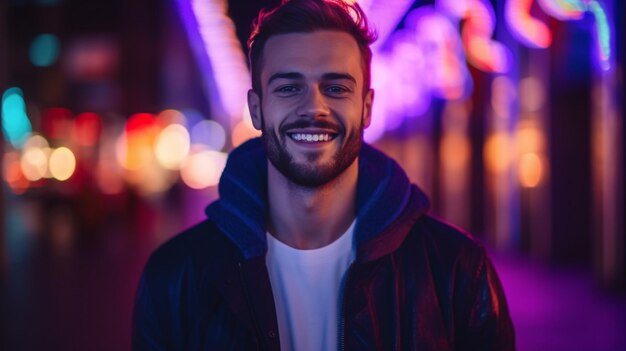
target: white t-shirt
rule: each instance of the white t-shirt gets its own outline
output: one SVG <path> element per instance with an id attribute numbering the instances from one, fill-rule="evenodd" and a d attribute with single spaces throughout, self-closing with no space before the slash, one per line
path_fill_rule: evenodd
<path id="1" fill-rule="evenodd" d="M 277 240 L 271 234 L 267 233 L 268 250 L 266 261 L 275 301 L 280 339 L 281 350 L 336 350 L 338 343 L 338 325 L 340 314 L 340 293 L 345 274 L 356 256 L 353 244 L 353 232 L 355 220 L 348 230 L 334 242 L 324 247 L 311 250 L 301 250 L 293 248 Z"/>

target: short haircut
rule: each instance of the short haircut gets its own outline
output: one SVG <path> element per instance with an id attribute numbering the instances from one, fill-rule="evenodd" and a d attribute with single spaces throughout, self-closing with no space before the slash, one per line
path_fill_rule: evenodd
<path id="1" fill-rule="evenodd" d="M 293 33 L 309 33 L 319 30 L 333 30 L 348 33 L 355 39 L 361 53 L 364 82 L 364 94 L 370 89 L 371 75 L 371 60 L 372 54 L 370 46 L 376 39 L 376 32 L 369 27 L 365 14 L 357 3 L 349 4 L 342 0 L 283 0 L 281 5 L 270 10 L 262 9 L 253 24 L 252 32 L 248 40 L 249 56 L 253 90 L 258 94 L 262 94 L 261 72 L 263 64 L 263 50 L 268 39 L 275 35 Z"/>

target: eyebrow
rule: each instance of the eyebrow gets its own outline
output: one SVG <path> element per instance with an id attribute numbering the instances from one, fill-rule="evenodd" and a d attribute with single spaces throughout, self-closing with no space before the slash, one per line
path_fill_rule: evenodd
<path id="1" fill-rule="evenodd" d="M 301 73 L 293 72 L 280 72 L 273 74 L 269 79 L 267 84 L 269 85 L 272 81 L 279 79 L 289 79 L 293 80 L 298 79 L 303 79 L 304 77 Z"/>
<path id="2" fill-rule="evenodd" d="M 322 79 L 325 80 L 347 80 L 351 81 L 356 84 L 356 80 L 352 75 L 345 73 L 327 73 L 322 75 Z"/>
<path id="3" fill-rule="evenodd" d="M 269 85 L 273 81 L 279 79 L 289 79 L 294 80 L 303 79 L 304 75 L 300 73 L 296 72 L 279 72 L 272 75 L 269 79 L 267 84 Z M 345 73 L 326 73 L 322 75 L 322 80 L 348 80 L 356 84 L 356 79 L 352 75 Z"/>

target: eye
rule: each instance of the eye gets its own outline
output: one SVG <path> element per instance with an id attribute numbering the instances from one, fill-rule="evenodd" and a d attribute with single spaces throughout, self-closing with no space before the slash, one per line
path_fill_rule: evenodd
<path id="1" fill-rule="evenodd" d="M 292 95 L 297 93 L 301 90 L 297 85 L 289 84 L 287 85 L 281 85 L 274 89 L 274 92 L 282 96 L 287 96 Z"/>
<path id="2" fill-rule="evenodd" d="M 342 96 L 347 94 L 351 92 L 352 91 L 348 88 L 342 85 L 328 85 L 324 90 L 327 94 L 335 96 Z"/>

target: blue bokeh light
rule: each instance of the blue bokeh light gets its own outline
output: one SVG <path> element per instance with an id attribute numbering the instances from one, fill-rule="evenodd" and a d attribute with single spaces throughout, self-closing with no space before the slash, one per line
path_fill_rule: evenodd
<path id="1" fill-rule="evenodd" d="M 60 48 L 60 42 L 57 36 L 53 34 L 40 34 L 31 42 L 29 53 L 32 64 L 38 67 L 45 67 L 53 65 L 58 59 Z"/>

